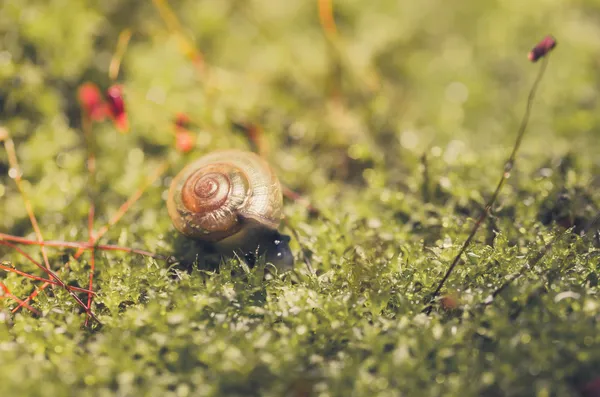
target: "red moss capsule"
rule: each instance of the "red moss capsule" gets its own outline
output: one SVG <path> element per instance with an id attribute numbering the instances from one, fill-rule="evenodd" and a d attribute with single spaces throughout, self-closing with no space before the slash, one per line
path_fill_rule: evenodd
<path id="1" fill-rule="evenodd" d="M 178 113 L 175 119 L 175 128 L 176 132 L 179 132 L 184 131 L 188 129 L 190 125 L 190 119 L 188 115 L 184 113 Z"/>
<path id="2" fill-rule="evenodd" d="M 195 139 L 191 131 L 188 130 L 191 123 L 190 119 L 188 115 L 184 113 L 178 113 L 174 121 L 175 144 L 176 148 L 179 152 L 186 153 L 190 151 L 194 148 L 195 144 Z"/>
<path id="3" fill-rule="evenodd" d="M 450 294 L 443 296 L 440 301 L 441 305 L 445 310 L 450 311 L 458 308 L 459 306 L 459 301 L 458 296 L 454 293 L 450 293 Z"/>
<path id="4" fill-rule="evenodd" d="M 98 87 L 92 83 L 88 82 L 81 85 L 78 90 L 78 99 L 85 115 L 90 121 L 101 121 L 105 119 L 108 111 L 107 106 Z"/>
<path id="5" fill-rule="evenodd" d="M 542 39 L 528 54 L 528 58 L 531 62 L 535 62 L 540 59 L 546 55 L 555 47 L 557 43 L 555 37 L 548 35 Z"/>
<path id="6" fill-rule="evenodd" d="M 125 133 L 129 131 L 129 126 L 128 119 L 123 98 L 122 85 L 114 85 L 109 87 L 107 91 L 107 97 L 108 103 L 109 113 L 115 125 L 119 131 Z"/>
<path id="7" fill-rule="evenodd" d="M 179 152 L 186 153 L 190 151 L 194 148 L 195 144 L 195 140 L 192 134 L 189 131 L 186 130 L 176 133 L 176 148 Z"/>

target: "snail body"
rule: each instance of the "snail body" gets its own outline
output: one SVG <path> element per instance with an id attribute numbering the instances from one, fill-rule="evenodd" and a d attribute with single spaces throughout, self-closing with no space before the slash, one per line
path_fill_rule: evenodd
<path id="1" fill-rule="evenodd" d="M 288 263 L 292 255 L 286 242 L 290 239 L 277 233 L 277 229 L 282 219 L 283 200 L 281 186 L 271 167 L 259 156 L 251 152 L 236 150 L 211 152 L 183 168 L 174 178 L 169 189 L 167 205 L 169 215 L 176 229 L 187 237 L 209 243 L 219 251 L 225 253 L 234 251 L 249 252 L 258 249 L 274 259 L 285 256 Z"/>

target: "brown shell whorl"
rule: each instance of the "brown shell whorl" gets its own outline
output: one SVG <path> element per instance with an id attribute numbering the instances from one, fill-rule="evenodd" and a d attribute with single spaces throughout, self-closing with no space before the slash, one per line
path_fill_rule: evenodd
<path id="1" fill-rule="evenodd" d="M 222 206 L 226 201 L 231 189 L 231 182 L 227 174 L 217 171 L 219 170 L 211 171 L 204 169 L 210 167 L 204 167 L 188 177 L 183 186 L 181 195 L 182 202 L 189 211 L 196 213 L 204 213 L 212 211 Z"/>
<path id="2" fill-rule="evenodd" d="M 269 166 L 255 153 L 233 150 L 211 153 L 195 161 L 183 169 L 172 181 L 167 202 L 168 211 L 175 227 L 186 236 L 207 241 L 217 242 L 226 240 L 228 244 L 236 244 L 235 238 L 247 238 L 249 231 L 258 228 L 277 229 L 282 216 L 282 197 L 280 184 Z"/>

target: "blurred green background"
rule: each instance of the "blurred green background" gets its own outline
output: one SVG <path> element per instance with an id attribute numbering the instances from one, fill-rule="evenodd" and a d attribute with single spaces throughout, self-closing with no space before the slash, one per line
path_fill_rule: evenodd
<path id="1" fill-rule="evenodd" d="M 283 182 L 301 193 L 324 213 L 322 217 L 310 217 L 302 203 L 286 202 L 285 215 L 299 236 L 291 242 L 298 259 L 298 274 L 264 281 L 261 265 L 242 278 L 236 261 L 224 264 L 219 274 L 184 269 L 124 254 L 97 254 L 95 307 L 104 327 L 81 330 L 84 317 L 64 291 L 51 289 L 33 303 L 45 315 L 39 319 L 26 312 L 10 314 L 14 301 L 0 299 L 0 391 L 7 395 L 189 395 L 539 395 L 585 395 L 585 385 L 600 374 L 598 271 L 598 244 L 591 223 L 600 206 L 600 111 L 600 4 L 597 0 L 467 1 L 333 1 L 338 39 L 329 41 L 319 23 L 317 1 L 205 0 L 170 2 L 183 30 L 203 56 L 207 74 L 199 73 L 151 1 L 0 0 L 0 124 L 8 129 L 16 143 L 26 188 L 46 239 L 87 241 L 88 192 L 97 202 L 96 225 L 101 226 L 165 158 L 172 167 L 101 241 L 167 254 L 181 254 L 164 203 L 170 179 L 186 162 L 210 150 L 251 147 L 231 122 L 252 122 L 262 126 L 269 149 L 268 157 Z M 457 295 L 459 309 L 419 314 L 490 196 L 510 152 L 530 88 L 540 65 L 528 63 L 527 52 L 548 32 L 557 38 L 513 175 L 501 195 L 492 220 L 486 223 L 445 290 Z M 125 28 L 133 31 L 117 81 L 123 85 L 131 130 L 122 135 L 108 122 L 94 125 L 98 162 L 96 185 L 89 193 L 77 87 L 88 80 L 105 90 L 111 83 L 107 72 L 119 35 Z M 21 197 L 10 177 L 6 152 L 0 152 L 0 231 L 34 239 Z M 576 229 L 485 310 L 483 301 L 565 226 Z M 183 156 L 174 149 L 173 119 L 183 111 L 194 120 L 195 150 Z M 89 270 L 88 256 L 62 274 L 69 283 L 85 286 Z M 0 278 L 21 299 L 32 291 L 33 284 L 10 272 Z M 21 270 L 41 273 L 5 246 L 0 255 Z M 51 250 L 51 261 L 57 270 L 74 252 Z M 307 255 L 319 275 L 311 279 L 300 264 Z"/>

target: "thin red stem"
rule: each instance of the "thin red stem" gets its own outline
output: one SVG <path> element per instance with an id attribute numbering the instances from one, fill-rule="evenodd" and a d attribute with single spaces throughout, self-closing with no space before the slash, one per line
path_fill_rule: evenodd
<path id="1" fill-rule="evenodd" d="M 3 240 L 9 241 L 23 245 L 41 245 L 49 247 L 70 248 L 79 248 L 84 250 L 88 250 L 94 248 L 106 251 L 118 251 L 130 253 L 133 253 L 158 259 L 164 259 L 164 257 L 160 255 L 152 253 L 148 251 L 115 245 L 107 244 L 96 244 L 88 242 L 68 242 L 64 241 L 48 240 L 41 242 L 7 234 L 0 233 L 0 241 Z"/>
<path id="2" fill-rule="evenodd" d="M 78 304 L 84 308 L 89 315 L 98 321 L 97 317 L 86 306 L 76 294 L 59 278 L 57 274 L 50 269 L 47 269 L 18 247 L 10 242 L 0 240 L 0 245 L 3 245 L 11 247 L 24 256 L 39 268 L 48 274 L 54 281 L 57 285 L 65 289 L 75 300 Z M 49 285 L 54 283 L 47 282 L 43 285 Z"/>
<path id="3" fill-rule="evenodd" d="M 8 246 L 12 248 L 27 259 L 32 263 L 43 271 L 47 273 L 50 277 L 54 277 L 52 272 L 45 268 L 37 261 L 24 251 L 15 245 L 9 242 L 0 240 L 0 245 Z M 5 267 L 4 271 L 5 270 L 9 269 L 14 272 L 25 276 L 25 277 L 37 279 L 47 282 L 51 284 L 56 285 L 67 288 L 71 288 L 65 284 L 58 281 L 47 280 L 33 275 L 29 275 L 28 273 L 22 272 L 14 268 Z M 75 288 L 78 290 L 83 290 L 80 288 Z M 87 289 L 83 291 L 89 292 Z"/>
<path id="4" fill-rule="evenodd" d="M 462 255 L 466 250 L 474 238 L 478 230 L 489 214 L 510 174 L 514 167 L 518 151 L 524 138 L 535 96 L 540 82 L 543 77 L 548 61 L 547 56 L 543 61 L 535 80 L 529 93 L 524 114 L 519 127 L 516 140 L 511 153 L 505 164 L 504 169 L 496 188 L 486 205 L 482 213 L 477 220 L 470 233 L 449 267 L 432 294 L 431 300 L 435 299 L 456 267 Z M 431 303 L 424 309 L 425 313 L 429 314 L 433 307 Z"/>
<path id="5" fill-rule="evenodd" d="M 14 273 L 33 280 L 45 282 L 53 285 L 60 286 L 60 284 L 54 281 L 37 276 L 24 272 L 12 267 L 7 266 L 0 264 L 0 269 L 5 271 Z M 69 290 L 86 293 L 91 293 L 95 295 L 95 293 L 83 288 L 72 286 L 66 286 Z"/>
<path id="6" fill-rule="evenodd" d="M 168 169 L 168 164 L 165 160 L 140 188 L 133 193 L 119 209 L 115 215 L 110 219 L 108 224 L 99 230 L 94 237 L 94 243 L 98 241 L 109 229 L 112 226 L 117 223 L 135 202 L 139 199 L 146 189 Z M 90 249 L 95 247 L 105 250 L 124 251 L 139 254 L 156 258 L 160 258 L 160 256 L 144 251 L 125 248 L 112 245 L 95 245 L 91 243 L 76 243 L 54 242 L 54 246 L 69 246 L 79 248 L 73 257 L 78 260 L 86 249 Z M 27 302 L 36 297 L 38 293 L 48 287 L 51 284 L 44 283 L 39 290 L 33 291 L 31 295 L 23 302 Z M 69 262 L 62 267 L 65 269 L 69 267 Z M 12 311 L 16 311 L 23 305 L 20 305 Z M 23 242 L 23 244 L 33 244 L 30 242 Z M 0 234 L 0 238 L 7 235 Z"/>
<path id="7" fill-rule="evenodd" d="M 10 166 L 15 172 L 15 182 L 24 202 L 25 207 L 36 235 L 38 242 L 43 243 L 44 241 L 39 225 L 33 211 L 32 205 L 22 185 L 22 181 L 21 172 L 14 144 L 10 136 L 4 137 L 4 145 L 7 153 Z M 96 320 L 98 320 L 96 316 L 87 308 L 85 306 L 79 297 L 67 288 L 65 283 L 51 270 L 47 254 L 44 246 L 42 244 L 40 247 L 48 275 L 65 288 L 76 302 L 86 308 L 86 312 Z M 19 304 L 19 308 L 23 305 Z M 46 283 L 45 285 L 50 285 Z"/>
<path id="8" fill-rule="evenodd" d="M 94 138 L 92 128 L 92 121 L 82 110 L 82 126 L 87 146 L 87 153 L 88 157 L 87 162 L 87 167 L 89 178 L 89 200 L 90 206 L 88 214 L 88 238 L 90 243 L 94 243 L 94 227 L 95 207 L 93 190 L 95 185 L 96 165 Z M 89 287 L 90 293 L 88 294 L 87 309 L 90 310 L 93 298 L 93 280 L 95 269 L 95 249 L 91 248 L 90 268 L 89 277 Z M 85 324 L 87 327 L 90 316 L 88 315 L 85 320 Z"/>
<path id="9" fill-rule="evenodd" d="M 332 0 L 317 0 L 319 20 L 324 33 L 328 39 L 333 40 L 337 37 L 337 30 L 335 21 L 333 15 L 333 9 Z"/>
<path id="10" fill-rule="evenodd" d="M 32 312 L 38 315 L 41 315 L 41 312 L 40 312 L 29 305 L 25 302 L 14 295 L 12 294 L 6 285 L 0 282 L 0 287 L 3 291 L 3 295 L 0 295 L 0 298 L 8 298 L 12 299 L 18 303 L 19 303 L 19 307 L 24 307 L 31 311 Z"/>
<path id="11" fill-rule="evenodd" d="M 4 144 L 8 157 L 9 164 L 15 173 L 15 183 L 22 197 L 26 211 L 30 220 L 38 241 L 43 242 L 44 240 L 35 215 L 33 211 L 33 207 L 23 187 L 21 172 L 13 140 L 9 137 L 4 138 Z M 46 268 L 50 269 L 49 260 L 44 247 L 42 245 L 41 250 Z"/>
<path id="12" fill-rule="evenodd" d="M 94 241 L 97 241 L 106 234 L 107 231 L 123 217 L 133 204 L 138 201 L 144 192 L 168 169 L 168 162 L 164 161 L 157 168 L 144 184 L 139 188 L 126 200 L 112 217 L 107 224 L 99 229 L 95 237 Z"/>

